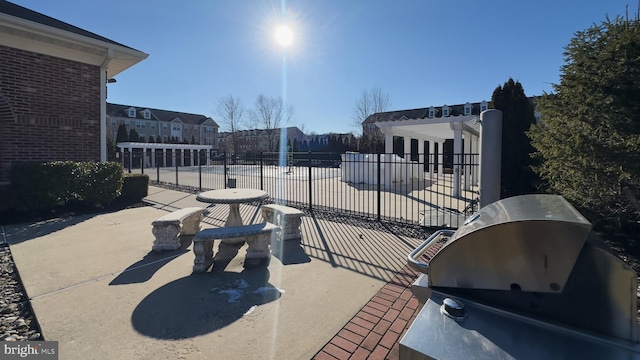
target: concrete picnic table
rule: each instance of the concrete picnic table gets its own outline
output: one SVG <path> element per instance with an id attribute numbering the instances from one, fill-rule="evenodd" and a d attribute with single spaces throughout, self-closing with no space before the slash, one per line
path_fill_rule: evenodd
<path id="1" fill-rule="evenodd" d="M 216 204 L 229 204 L 229 213 L 224 227 L 244 226 L 240 213 L 239 206 L 242 203 L 250 203 L 260 201 L 260 202 L 269 197 L 268 193 L 262 190 L 257 189 L 239 188 L 231 188 L 227 189 L 220 189 L 203 192 L 197 195 L 197 200 L 201 202 Z M 230 240 L 229 243 L 236 243 L 237 241 Z"/>

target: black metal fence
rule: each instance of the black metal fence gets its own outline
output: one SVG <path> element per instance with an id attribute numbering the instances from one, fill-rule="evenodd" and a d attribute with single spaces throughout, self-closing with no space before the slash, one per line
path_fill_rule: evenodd
<path id="1" fill-rule="evenodd" d="M 292 153 L 254 153 L 210 155 L 206 151 L 169 153 L 158 152 L 152 157 L 150 152 L 144 153 L 140 150 L 121 154 L 122 165 L 131 172 L 140 172 L 148 174 L 151 182 L 177 186 L 199 191 L 232 187 L 261 189 L 269 192 L 271 201 L 311 211 L 323 211 L 367 218 L 373 221 L 387 221 L 418 224 L 427 227 L 457 227 L 477 208 L 478 180 L 478 154 L 455 154 L 444 157 L 440 154 L 413 156 L 416 161 L 404 161 L 412 158 L 410 154 L 405 154 L 404 158 L 393 154 L 320 153 L 316 152 Z"/>

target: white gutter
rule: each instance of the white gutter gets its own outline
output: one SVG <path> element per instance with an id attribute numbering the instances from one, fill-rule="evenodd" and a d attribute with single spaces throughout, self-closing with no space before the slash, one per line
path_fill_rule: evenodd
<path id="1" fill-rule="evenodd" d="M 107 161 L 107 156 L 106 121 L 106 117 L 107 77 L 107 70 L 109 63 L 113 57 L 113 49 L 108 47 L 106 56 L 100 68 L 100 161 L 103 162 Z"/>

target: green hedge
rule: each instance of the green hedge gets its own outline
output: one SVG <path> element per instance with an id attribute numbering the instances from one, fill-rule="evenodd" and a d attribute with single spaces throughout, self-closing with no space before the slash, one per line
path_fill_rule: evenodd
<path id="1" fill-rule="evenodd" d="M 147 196 L 148 194 L 149 176 L 146 174 L 126 174 L 124 178 L 124 182 L 122 188 L 121 194 L 121 198 L 128 200 L 138 201 Z"/>
<path id="2" fill-rule="evenodd" d="M 122 186 L 124 173 L 121 164 L 114 162 L 103 163 L 95 162 L 53 161 L 55 162 L 29 162 L 12 164 L 11 173 L 11 183 L 16 201 L 17 208 L 23 210 L 33 210 L 44 209 L 67 204 L 72 201 L 83 201 L 96 205 L 106 204 L 119 197 Z"/>

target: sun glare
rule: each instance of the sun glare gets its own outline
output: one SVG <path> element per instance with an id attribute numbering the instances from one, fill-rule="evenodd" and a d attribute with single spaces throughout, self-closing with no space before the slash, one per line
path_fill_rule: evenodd
<path id="1" fill-rule="evenodd" d="M 282 46 L 286 47 L 290 45 L 293 41 L 293 33 L 291 29 L 286 25 L 280 25 L 276 30 L 275 35 L 277 42 Z"/>

